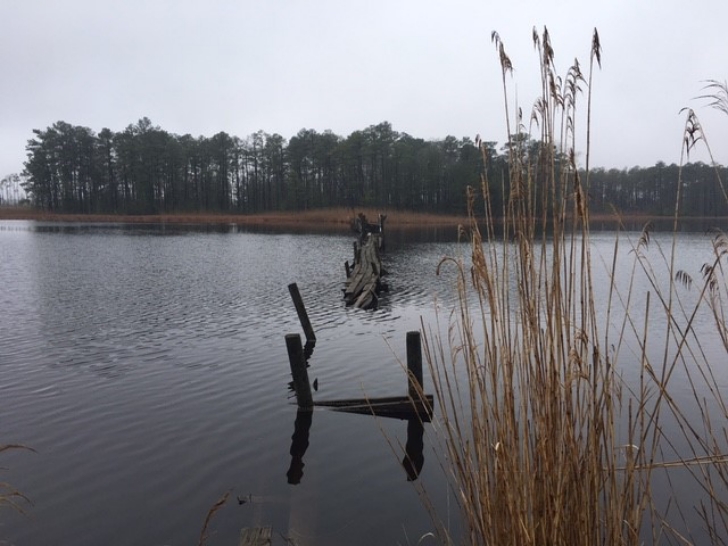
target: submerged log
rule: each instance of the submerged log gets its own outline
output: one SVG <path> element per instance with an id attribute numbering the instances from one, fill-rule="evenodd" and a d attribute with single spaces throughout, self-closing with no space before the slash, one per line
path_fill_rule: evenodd
<path id="1" fill-rule="evenodd" d="M 425 395 L 421 397 L 413 398 L 408 396 L 400 397 L 366 398 L 323 401 L 314 401 L 315 406 L 329 407 L 338 411 L 361 414 L 404 419 L 418 418 L 425 422 L 430 422 L 432 417 L 434 400 L 432 395 Z"/>

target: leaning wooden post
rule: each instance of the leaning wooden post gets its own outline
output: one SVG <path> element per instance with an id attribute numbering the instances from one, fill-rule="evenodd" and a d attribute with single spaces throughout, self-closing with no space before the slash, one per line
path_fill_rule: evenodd
<path id="1" fill-rule="evenodd" d="M 289 291 L 293 300 L 297 313 L 308 342 L 316 342 L 316 337 L 312 327 L 299 291 L 296 283 L 292 283 L 288 285 Z"/>
<path id="2" fill-rule="evenodd" d="M 345 266 L 347 280 L 351 275 L 351 271 L 350 266 L 348 260 L 345 261 Z"/>
<path id="3" fill-rule="evenodd" d="M 287 334 L 285 337 L 289 360 L 298 406 L 302 409 L 313 409 L 313 404 L 312 395 L 300 335 L 298 334 Z"/>
<path id="4" fill-rule="evenodd" d="M 411 331 L 406 334 L 407 356 L 408 382 L 408 394 L 414 400 L 420 400 L 422 396 L 423 388 L 422 356 L 420 331 Z"/>

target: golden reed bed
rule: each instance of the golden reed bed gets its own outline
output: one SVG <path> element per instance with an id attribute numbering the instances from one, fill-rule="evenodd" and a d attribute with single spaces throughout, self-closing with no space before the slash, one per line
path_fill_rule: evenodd
<path id="1" fill-rule="evenodd" d="M 207 213 L 182 213 L 147 215 L 54 213 L 26 207 L 2 206 L 0 210 L 0 220 L 29 220 L 53 222 L 122 223 L 219 224 L 231 224 L 257 226 L 266 225 L 282 227 L 295 227 L 319 225 L 338 226 L 348 230 L 351 222 L 359 212 L 363 212 L 368 218 L 375 219 L 379 213 L 387 214 L 387 226 L 400 227 L 470 225 L 470 219 L 465 215 L 423 213 L 390 209 L 358 208 L 354 209 L 343 207 L 292 212 L 272 212 L 253 214 Z M 644 224 L 649 221 L 666 218 L 644 215 L 629 215 L 620 217 L 623 222 Z M 615 215 L 590 215 L 591 222 L 615 222 Z"/>

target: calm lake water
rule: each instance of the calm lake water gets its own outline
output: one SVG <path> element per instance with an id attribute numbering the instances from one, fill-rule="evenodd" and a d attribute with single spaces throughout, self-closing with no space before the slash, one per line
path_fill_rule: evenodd
<path id="1" fill-rule="evenodd" d="M 318 338 L 309 369 L 311 380 L 319 379 L 315 399 L 405 395 L 405 333 L 436 322 L 436 308 L 445 321 L 454 303 L 454 274 L 434 275 L 442 256 L 468 254 L 468 246 L 454 242 L 454 230 L 390 234 L 384 261 L 390 289 L 375 312 L 346 308 L 341 297 L 345 259 L 351 260 L 353 235 L 297 234 L 238 232 L 235 228 L 49 224 L 6 220 L 0 226 L 0 443 L 23 443 L 38 451 L 0 454 L 1 480 L 10 482 L 34 500 L 25 517 L 7 509 L 0 512 L 0 538 L 17 545 L 70 544 L 180 545 L 197 543 L 207 512 L 227 490 L 231 498 L 211 521 L 209 544 L 236 544 L 240 528 L 272 524 L 279 545 L 287 535 L 300 544 L 414 544 L 434 526 L 419 497 L 423 488 L 446 526 L 458 537 L 456 510 L 441 467 L 431 425 L 425 428 L 422 472 L 413 483 L 402 465 L 408 423 L 317 409 L 292 446 L 297 413 L 287 387 L 290 377 L 284 335 L 302 332 L 286 286 L 297 281 Z M 709 234 L 685 233 L 680 239 L 680 259 L 698 280 L 700 264 L 710 260 Z M 614 245 L 614 232 L 594 233 L 596 271 L 604 271 L 598 256 L 608 261 Z M 431 382 L 425 373 L 425 390 L 431 392 Z M 605 275 L 597 288 L 605 295 Z M 724 360 L 717 342 L 711 349 Z"/>

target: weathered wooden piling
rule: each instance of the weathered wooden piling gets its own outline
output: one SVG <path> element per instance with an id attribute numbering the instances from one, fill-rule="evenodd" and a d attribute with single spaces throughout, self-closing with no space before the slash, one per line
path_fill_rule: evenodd
<path id="1" fill-rule="evenodd" d="M 293 300 L 297 313 L 305 334 L 307 342 L 316 342 L 316 337 L 307 313 L 301 296 L 296 283 L 292 283 L 287 286 Z"/>
<path id="2" fill-rule="evenodd" d="M 345 263 L 346 278 L 349 279 L 351 275 L 351 269 L 348 260 L 346 260 Z"/>
<path id="3" fill-rule="evenodd" d="M 369 223 L 365 214 L 359 213 L 357 217 L 354 221 L 354 230 L 358 232 L 362 241 L 365 238 L 367 234 L 371 234 L 376 233 L 382 235 L 381 239 L 382 245 L 384 240 L 384 223 L 387 217 L 385 214 L 378 214 L 378 223 Z"/>
<path id="4" fill-rule="evenodd" d="M 412 399 L 417 400 L 422 396 L 423 390 L 422 356 L 421 345 L 421 337 L 419 331 L 409 331 L 406 336 L 406 344 L 408 379 L 408 394 Z"/>
<path id="5" fill-rule="evenodd" d="M 309 410 L 313 410 L 313 401 L 309 379 L 307 370 L 307 366 L 301 341 L 301 336 L 298 334 L 287 334 L 285 337 L 294 388 L 299 408 Z"/>

